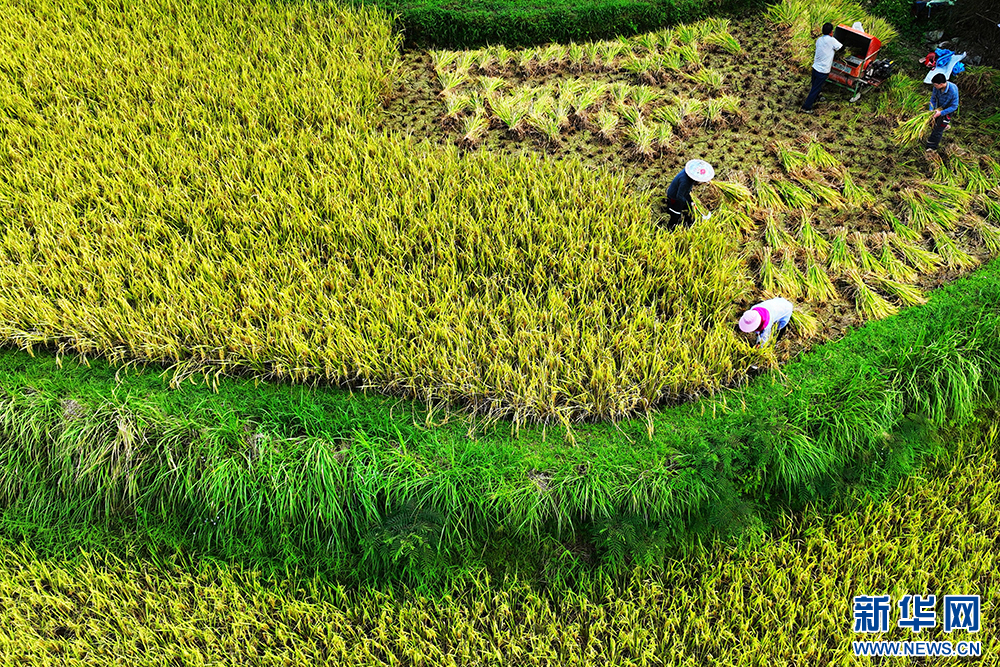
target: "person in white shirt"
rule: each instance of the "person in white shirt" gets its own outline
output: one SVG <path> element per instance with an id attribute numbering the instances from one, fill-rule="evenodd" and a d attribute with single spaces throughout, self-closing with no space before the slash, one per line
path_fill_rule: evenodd
<path id="1" fill-rule="evenodd" d="M 785 328 L 790 321 L 793 310 L 793 304 L 784 298 L 778 297 L 761 302 L 744 313 L 739 322 L 739 329 L 746 333 L 757 333 L 757 345 L 764 345 L 770 337 L 772 326 L 776 324 L 778 332 Z"/>
<path id="2" fill-rule="evenodd" d="M 832 36 L 834 25 L 828 22 L 823 25 L 823 35 L 816 40 L 814 61 L 812 69 L 811 89 L 801 108 L 804 113 L 812 113 L 812 109 L 831 70 L 835 52 L 842 48 L 843 44 Z"/>

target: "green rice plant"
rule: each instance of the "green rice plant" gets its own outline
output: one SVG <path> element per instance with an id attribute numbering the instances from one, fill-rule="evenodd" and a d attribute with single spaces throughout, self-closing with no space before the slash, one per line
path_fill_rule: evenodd
<path id="1" fill-rule="evenodd" d="M 661 57 L 657 55 L 648 55 L 644 56 L 631 56 L 621 64 L 621 69 L 634 75 L 641 81 L 655 82 L 659 73 L 662 69 L 661 62 Z"/>
<path id="2" fill-rule="evenodd" d="M 845 169 L 843 163 L 838 159 L 832 155 L 819 142 L 811 142 L 806 151 L 806 161 L 811 165 L 815 167 L 829 169 L 839 173 Z"/>
<path id="3" fill-rule="evenodd" d="M 430 53 L 434 70 L 439 76 L 456 62 L 459 52 L 447 50 L 431 50 Z"/>
<path id="4" fill-rule="evenodd" d="M 456 72 L 461 73 L 468 77 L 470 73 L 471 68 L 475 65 L 478 55 L 476 51 L 460 51 L 455 64 L 455 68 Z"/>
<path id="5" fill-rule="evenodd" d="M 977 198 L 976 201 L 983 213 L 984 217 L 995 223 L 1000 223 L 1000 201 L 989 195 L 985 195 Z"/>
<path id="6" fill-rule="evenodd" d="M 733 55 L 740 55 L 745 52 L 738 40 L 728 31 L 716 31 L 706 35 L 703 41 L 706 44 L 719 47 L 726 52 Z"/>
<path id="7" fill-rule="evenodd" d="M 617 82 L 608 86 L 607 90 L 611 103 L 617 110 L 625 106 L 630 96 L 630 88 L 626 83 Z"/>
<path id="8" fill-rule="evenodd" d="M 819 231 L 814 228 L 811 223 L 811 214 L 807 211 L 802 211 L 801 216 L 801 223 L 798 235 L 802 243 L 803 247 L 807 248 L 813 255 L 824 262 L 829 254 L 830 244 Z"/>
<path id="9" fill-rule="evenodd" d="M 567 57 L 567 50 L 564 45 L 555 43 L 541 49 L 538 55 L 539 64 L 541 69 L 546 72 L 554 72 L 562 69 L 565 64 Z"/>
<path id="10" fill-rule="evenodd" d="M 688 79 L 694 83 L 701 89 L 710 92 L 716 92 L 722 88 L 724 81 L 724 76 L 721 71 L 710 68 L 702 68 L 691 74 L 684 74 Z"/>
<path id="11" fill-rule="evenodd" d="M 895 212 L 887 205 L 881 204 L 876 207 L 875 211 L 883 220 L 886 224 L 891 226 L 894 233 L 909 241 L 920 242 L 923 238 L 921 232 L 905 224 Z"/>
<path id="12" fill-rule="evenodd" d="M 918 272 L 906 264 L 893 253 L 888 237 L 884 235 L 883 237 L 882 250 L 880 258 L 880 263 L 886 270 L 888 276 L 895 280 L 905 283 L 912 283 L 918 279 Z"/>
<path id="13" fill-rule="evenodd" d="M 929 134 L 934 121 L 934 111 L 923 111 L 908 120 L 900 122 L 897 127 L 893 132 L 893 138 L 896 144 L 902 146 L 922 142 Z"/>
<path id="14" fill-rule="evenodd" d="M 633 126 L 641 122 L 642 118 L 642 113 L 639 108 L 631 105 L 623 105 L 618 110 L 621 117 L 626 125 Z"/>
<path id="15" fill-rule="evenodd" d="M 503 125 L 509 132 L 522 137 L 525 131 L 525 123 L 531 110 L 523 94 L 519 95 L 498 96 L 490 100 L 491 109 Z"/>
<path id="16" fill-rule="evenodd" d="M 555 102 L 552 108 L 552 114 L 555 121 L 560 128 L 567 129 L 570 125 L 570 115 L 572 107 L 566 96 L 560 96 Z"/>
<path id="17" fill-rule="evenodd" d="M 550 143 L 557 143 L 562 133 L 562 127 L 559 121 L 552 112 L 552 107 L 546 104 L 536 106 L 535 110 L 531 111 L 527 117 L 527 122 L 529 126 L 536 130 L 541 137 Z"/>
<path id="18" fill-rule="evenodd" d="M 701 67 L 702 59 L 696 42 L 692 42 L 678 47 L 676 50 L 684 64 L 695 67 Z"/>
<path id="19" fill-rule="evenodd" d="M 607 109 L 603 109 L 597 114 L 595 119 L 598 133 L 602 138 L 609 142 L 613 141 L 617 133 L 619 122 L 619 116 L 613 112 Z"/>
<path id="20" fill-rule="evenodd" d="M 658 34 L 651 32 L 643 33 L 631 38 L 630 42 L 641 48 L 645 52 L 649 53 L 658 52 L 660 40 Z"/>
<path id="21" fill-rule="evenodd" d="M 496 71 L 500 71 L 505 69 L 515 63 L 516 59 L 515 54 L 505 45 L 502 44 L 493 46 L 487 48 L 493 55 L 493 65 Z"/>
<path id="22" fill-rule="evenodd" d="M 882 266 L 876 257 L 871 253 L 866 244 L 864 236 L 859 233 L 852 234 L 859 268 L 865 273 L 883 276 L 888 274 L 886 268 Z"/>
<path id="23" fill-rule="evenodd" d="M 774 187 L 779 193 L 787 206 L 793 209 L 810 209 L 815 206 L 816 201 L 812 195 L 793 183 L 785 180 L 778 180 L 773 182 Z"/>
<path id="24" fill-rule="evenodd" d="M 496 69 L 495 53 L 487 47 L 476 51 L 475 66 L 481 74 L 486 74 Z"/>
<path id="25" fill-rule="evenodd" d="M 459 71 L 444 71 L 439 74 L 439 82 L 442 89 L 438 95 L 446 98 L 455 94 L 460 87 L 468 83 L 469 79 L 467 72 Z"/>
<path id="26" fill-rule="evenodd" d="M 479 80 L 479 90 L 488 98 L 502 92 L 506 82 L 505 79 L 497 77 L 481 77 Z"/>
<path id="27" fill-rule="evenodd" d="M 806 155 L 788 147 L 783 142 L 775 142 L 773 146 L 774 150 L 786 173 L 791 174 L 801 173 L 802 170 L 809 165 Z"/>
<path id="28" fill-rule="evenodd" d="M 574 114 L 583 121 L 587 120 L 591 111 L 595 108 L 604 96 L 606 88 L 606 84 L 598 82 L 588 86 L 581 91 L 577 98 Z"/>
<path id="29" fill-rule="evenodd" d="M 608 70 L 616 68 L 618 58 L 631 52 L 631 48 L 628 44 L 617 41 L 606 41 L 604 42 L 599 42 L 600 59 L 603 67 Z"/>
<path id="30" fill-rule="evenodd" d="M 673 28 L 673 35 L 674 41 L 680 45 L 687 45 L 692 43 L 699 39 L 699 30 L 694 24 L 681 24 Z"/>
<path id="31" fill-rule="evenodd" d="M 818 302 L 825 302 L 836 298 L 837 294 L 836 290 L 830 278 L 820 263 L 810 257 L 806 260 L 807 267 L 805 278 L 806 297 L 811 301 Z"/>
<path id="32" fill-rule="evenodd" d="M 474 107 L 475 102 L 472 96 L 459 94 L 455 93 L 445 97 L 445 113 L 443 120 L 449 123 L 455 122 L 462 113 Z"/>
<path id="33" fill-rule="evenodd" d="M 630 91 L 632 99 L 639 109 L 644 109 L 649 105 L 658 100 L 662 97 L 662 93 L 658 90 L 649 86 L 634 86 Z"/>
<path id="34" fill-rule="evenodd" d="M 586 53 L 583 45 L 575 42 L 571 41 L 567 47 L 566 52 L 566 57 L 568 65 L 571 71 L 578 73 L 582 71 L 586 64 Z"/>
<path id="35" fill-rule="evenodd" d="M 462 143 L 467 147 L 471 148 L 480 144 L 487 134 L 490 125 L 489 119 L 485 113 L 478 112 L 468 116 L 463 122 L 462 131 Z"/>
<path id="36" fill-rule="evenodd" d="M 589 42 L 584 45 L 585 62 L 588 68 L 595 71 L 599 71 L 603 68 L 603 64 L 601 60 L 601 46 L 599 42 Z"/>
<path id="37" fill-rule="evenodd" d="M 952 227 L 967 212 L 972 201 L 972 194 L 964 189 L 958 186 L 930 181 L 925 184 L 937 197 L 931 197 L 925 196 L 929 206 L 938 205 L 931 210 L 932 214 L 941 217 L 937 221 L 947 227 Z"/>
<path id="38" fill-rule="evenodd" d="M 515 53 L 517 67 L 523 72 L 530 76 L 534 75 L 538 70 L 540 66 L 541 50 L 537 48 L 525 48 Z"/>
<path id="39" fill-rule="evenodd" d="M 785 209 L 785 204 L 773 184 L 759 171 L 754 171 L 752 178 L 752 184 L 755 192 L 757 204 L 760 209 L 775 211 L 781 211 Z"/>
<path id="40" fill-rule="evenodd" d="M 926 303 L 927 299 L 923 292 L 918 288 L 908 284 L 903 283 L 886 276 L 874 276 L 873 280 L 876 286 L 883 292 L 895 298 L 904 306 L 911 306 L 920 305 Z"/>
<path id="41" fill-rule="evenodd" d="M 650 158 L 655 154 L 656 142 L 656 131 L 654 127 L 646 123 L 640 115 L 637 120 L 625 133 L 625 137 L 631 142 L 633 154 L 645 158 Z"/>
<path id="42" fill-rule="evenodd" d="M 661 69 L 667 72 L 680 72 L 683 67 L 683 58 L 681 52 L 675 49 L 664 52 L 659 61 L 659 65 Z"/>
<path id="43" fill-rule="evenodd" d="M 806 178 L 796 177 L 797 181 L 816 198 L 820 205 L 824 205 L 829 206 L 835 210 L 842 208 L 844 204 L 844 200 L 839 192 L 831 187 L 819 181 Z"/>
<path id="44" fill-rule="evenodd" d="M 655 144 L 657 148 L 661 152 L 669 148 L 669 147 L 673 141 L 673 129 L 671 125 L 667 123 L 657 123 L 655 131 Z"/>
<path id="45" fill-rule="evenodd" d="M 844 273 L 858 270 L 857 262 L 850 250 L 847 240 L 847 231 L 841 231 L 834 236 L 827 259 L 827 266 L 833 271 L 837 273 Z"/>
<path id="46" fill-rule="evenodd" d="M 850 205 L 855 206 L 874 205 L 875 199 L 873 195 L 859 186 L 855 184 L 848 170 L 843 170 L 843 187 L 842 191 L 844 200 Z"/>
<path id="47" fill-rule="evenodd" d="M 862 278 L 860 273 L 855 269 L 846 270 L 845 276 L 851 286 L 854 296 L 856 309 L 865 319 L 878 320 L 894 315 L 898 312 L 898 308 L 887 301 L 868 286 Z"/>
<path id="48" fill-rule="evenodd" d="M 764 232 L 764 242 L 776 250 L 780 253 L 793 250 L 797 247 L 794 239 L 784 228 L 772 212 L 765 217 Z"/>
<path id="49" fill-rule="evenodd" d="M 725 119 L 723 111 L 721 99 L 709 99 L 704 101 L 701 107 L 704 115 L 703 124 L 708 127 L 718 128 L 725 125 Z"/>
<path id="50" fill-rule="evenodd" d="M 893 245 L 899 252 L 903 259 L 916 269 L 919 273 L 931 273 L 937 270 L 944 261 L 939 255 L 926 249 L 916 242 L 908 241 L 898 236 L 896 236 L 891 239 Z"/>
<path id="51" fill-rule="evenodd" d="M 981 168 L 977 165 L 968 166 L 968 178 L 965 187 L 968 192 L 975 196 L 984 196 L 998 186 L 998 180 L 992 178 Z"/>
<path id="52" fill-rule="evenodd" d="M 965 252 L 960 249 L 952 238 L 947 234 L 946 230 L 937 225 L 932 225 L 928 230 L 933 241 L 937 253 L 943 260 L 945 265 L 949 268 L 964 270 L 972 268 L 976 266 L 978 262 L 974 257 Z"/>

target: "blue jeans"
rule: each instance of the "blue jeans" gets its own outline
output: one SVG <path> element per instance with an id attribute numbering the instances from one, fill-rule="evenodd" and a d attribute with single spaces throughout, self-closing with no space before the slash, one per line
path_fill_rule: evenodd
<path id="1" fill-rule="evenodd" d="M 814 69 L 812 69 L 811 89 L 805 101 L 802 106 L 802 110 L 811 110 L 822 89 L 823 85 L 828 77 L 828 73 L 822 73 L 818 72 Z"/>

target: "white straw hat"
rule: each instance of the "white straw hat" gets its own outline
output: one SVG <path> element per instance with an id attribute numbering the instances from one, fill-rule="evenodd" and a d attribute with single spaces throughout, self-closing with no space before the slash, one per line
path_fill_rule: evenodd
<path id="1" fill-rule="evenodd" d="M 685 166 L 685 173 L 691 178 L 698 182 L 709 182 L 714 176 L 714 170 L 711 164 L 701 159 L 692 159 Z"/>

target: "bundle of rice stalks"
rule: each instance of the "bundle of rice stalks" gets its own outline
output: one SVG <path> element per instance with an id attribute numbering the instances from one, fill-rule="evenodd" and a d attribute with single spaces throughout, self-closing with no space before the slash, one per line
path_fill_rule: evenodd
<path id="1" fill-rule="evenodd" d="M 1000 201 L 988 195 L 977 197 L 977 202 L 984 216 L 991 221 L 996 223 L 1000 223 Z"/>
<path id="2" fill-rule="evenodd" d="M 892 252 L 891 246 L 887 235 L 883 235 L 882 240 L 882 252 L 879 260 L 881 265 L 884 267 L 889 277 L 895 280 L 906 283 L 911 283 L 915 281 L 919 275 L 917 271 L 907 265 Z"/>
<path id="3" fill-rule="evenodd" d="M 883 204 L 876 207 L 876 212 L 886 223 L 892 227 L 894 233 L 907 240 L 911 241 L 920 242 L 923 238 L 921 232 L 906 225 L 894 211 L 886 205 Z"/>
<path id="4" fill-rule="evenodd" d="M 665 51 L 659 63 L 662 70 L 666 72 L 680 72 L 683 67 L 683 62 L 681 54 L 677 49 Z"/>
<path id="5" fill-rule="evenodd" d="M 742 239 L 757 230 L 757 224 L 738 203 L 723 202 L 715 212 L 713 219 L 720 227 L 724 229 L 728 227 Z"/>
<path id="6" fill-rule="evenodd" d="M 446 125 L 451 126 L 456 122 L 461 114 L 474 106 L 474 99 L 470 96 L 455 93 L 445 97 L 445 114 L 442 120 Z"/>
<path id="7" fill-rule="evenodd" d="M 805 154 L 788 147 L 781 142 L 775 142 L 771 147 L 777 156 L 787 174 L 801 173 L 801 171 L 810 165 Z"/>
<path id="8" fill-rule="evenodd" d="M 461 143 L 467 148 L 473 148 L 481 143 L 487 133 L 490 124 L 489 119 L 484 112 L 477 112 L 467 117 L 463 123 Z"/>
<path id="9" fill-rule="evenodd" d="M 630 57 L 622 63 L 621 69 L 634 75 L 641 81 L 652 83 L 656 81 L 659 74 L 663 71 L 662 60 L 662 56 L 654 54 L 643 56 L 634 56 Z"/>
<path id="10" fill-rule="evenodd" d="M 718 91 L 723 86 L 724 78 L 723 74 L 718 70 L 710 68 L 703 68 L 692 74 L 685 74 L 685 76 L 699 87 L 699 89 L 711 92 Z"/>
<path id="11" fill-rule="evenodd" d="M 454 64 L 460 52 L 447 50 L 431 50 L 430 53 L 432 61 L 432 66 L 440 78 L 440 74 Z"/>
<path id="12" fill-rule="evenodd" d="M 977 217 L 973 217 L 970 221 L 970 226 L 979 238 L 984 247 L 994 256 L 1000 255 L 1000 229 L 981 218 Z"/>
<path id="13" fill-rule="evenodd" d="M 880 94 L 874 98 L 874 114 L 891 125 L 900 116 L 912 116 L 926 110 L 928 97 L 924 91 L 922 82 L 900 73 L 892 76 L 880 86 Z"/>
<path id="14" fill-rule="evenodd" d="M 680 45 L 686 45 L 695 42 L 699 37 L 699 28 L 693 24 L 683 24 L 673 28 L 673 37 L 675 42 Z"/>
<path id="15" fill-rule="evenodd" d="M 743 53 L 743 48 L 737 39 L 728 31 L 719 31 L 713 32 L 705 36 L 702 41 L 706 44 L 712 46 L 716 46 L 728 53 L 734 55 L 739 55 Z"/>
<path id="16" fill-rule="evenodd" d="M 649 53 L 655 52 L 659 49 L 660 37 L 655 33 L 643 33 L 632 38 L 629 41 L 641 49 L 639 50 Z"/>
<path id="17" fill-rule="evenodd" d="M 896 144 L 902 146 L 922 142 L 928 135 L 934 122 L 934 111 L 923 111 L 906 121 L 900 122 L 893 133 L 893 137 Z"/>
<path id="18" fill-rule="evenodd" d="M 777 270 L 772 260 L 771 252 L 771 248 L 765 247 L 763 250 L 759 270 L 759 277 L 762 290 L 766 296 L 771 297 L 780 295 L 777 283 Z"/>
<path id="19" fill-rule="evenodd" d="M 668 149 L 673 140 L 673 131 L 672 126 L 668 123 L 656 123 L 655 140 L 655 144 L 657 148 L 661 152 Z"/>
<path id="20" fill-rule="evenodd" d="M 955 185 L 950 185 L 945 183 L 927 182 L 926 186 L 930 188 L 937 197 L 929 197 L 925 196 L 930 212 L 938 218 L 938 222 L 950 229 L 968 210 L 973 196 L 964 189 Z"/>
<path id="21" fill-rule="evenodd" d="M 702 108 L 704 115 L 703 124 L 707 127 L 721 128 L 727 124 L 725 119 L 723 106 L 725 101 L 720 98 L 706 100 L 703 104 Z"/>
<path id="22" fill-rule="evenodd" d="M 626 138 L 631 142 L 632 146 L 633 155 L 645 158 L 650 158 L 655 154 L 656 150 L 655 144 L 656 136 L 656 132 L 654 127 L 646 123 L 640 115 L 637 120 L 625 133 Z"/>
<path id="23" fill-rule="evenodd" d="M 527 48 L 520 51 L 515 54 L 517 67 L 522 71 L 529 76 L 533 76 L 539 70 L 540 64 L 538 59 L 540 55 L 540 50 L 536 48 Z"/>
<path id="24" fill-rule="evenodd" d="M 454 71 L 444 71 L 439 74 L 439 82 L 442 88 L 439 94 L 440 97 L 448 97 L 455 94 L 459 88 L 469 81 L 469 77 L 466 72 Z"/>
<path id="25" fill-rule="evenodd" d="M 625 124 L 631 126 L 635 125 L 642 121 L 642 113 L 639 108 L 631 105 L 624 105 L 618 108 L 618 111 Z"/>
<path id="26" fill-rule="evenodd" d="M 811 301 L 818 302 L 824 302 L 836 298 L 837 294 L 836 290 L 830 278 L 822 266 L 810 257 L 807 261 L 807 268 L 805 278 L 806 297 Z"/>
<path id="27" fill-rule="evenodd" d="M 797 299 L 805 293 L 806 289 L 805 279 L 801 272 L 796 265 L 794 253 L 790 252 L 781 253 L 782 259 L 780 267 L 777 272 L 775 277 L 777 286 L 782 296 L 792 300 Z"/>
<path id="28" fill-rule="evenodd" d="M 506 84 L 505 79 L 497 77 L 485 76 L 478 79 L 479 89 L 485 98 L 491 97 L 501 92 Z"/>
<path id="29" fill-rule="evenodd" d="M 791 316 L 790 325 L 797 335 L 804 338 L 812 338 L 819 334 L 821 330 L 821 326 L 817 318 L 807 309 L 801 304 L 796 304 Z"/>
<path id="30" fill-rule="evenodd" d="M 834 236 L 827 259 L 827 265 L 833 271 L 837 273 L 857 270 L 857 263 L 848 245 L 846 231 L 841 231 Z"/>
<path id="31" fill-rule="evenodd" d="M 583 45 L 571 41 L 567 47 L 566 52 L 567 64 L 570 70 L 575 73 L 582 72 L 586 64 L 586 53 Z"/>
<path id="32" fill-rule="evenodd" d="M 607 90 L 610 102 L 617 109 L 626 105 L 629 98 L 630 88 L 626 83 L 617 82 L 608 86 Z"/>
<path id="33" fill-rule="evenodd" d="M 907 241 L 898 236 L 891 237 L 891 243 L 898 251 L 904 260 L 916 269 L 919 273 L 932 273 L 943 263 L 943 259 L 937 254 L 928 250 L 918 243 Z"/>
<path id="34" fill-rule="evenodd" d="M 644 109 L 649 105 L 658 100 L 662 97 L 662 93 L 658 90 L 649 86 L 636 86 L 631 89 L 631 98 L 639 109 Z"/>
<path id="35" fill-rule="evenodd" d="M 857 261 L 860 269 L 865 272 L 877 275 L 887 275 L 887 270 L 869 250 L 865 242 L 864 236 L 859 233 L 854 233 L 853 238 L 854 246 L 856 251 Z"/>
<path id="36" fill-rule="evenodd" d="M 530 110 L 526 100 L 523 95 L 499 96 L 489 101 L 493 112 L 506 129 L 519 137 L 524 135 L 525 129 L 525 122 Z"/>
<path id="37" fill-rule="evenodd" d="M 605 70 L 612 70 L 618 68 L 617 59 L 631 52 L 631 47 L 627 42 L 611 40 L 613 41 L 607 41 L 599 42 L 600 59 Z"/>
<path id="38" fill-rule="evenodd" d="M 741 183 L 723 180 L 713 180 L 709 186 L 718 190 L 723 200 L 730 203 L 744 204 L 752 201 L 753 195 L 749 188 Z"/>
<path id="39" fill-rule="evenodd" d="M 812 195 L 790 181 L 780 180 L 772 182 L 788 207 L 795 209 L 810 209 L 815 206 L 816 200 Z"/>
<path id="40" fill-rule="evenodd" d="M 844 204 L 844 200 L 839 192 L 831 187 L 817 180 L 797 177 L 796 180 L 808 191 L 814 196 L 821 205 L 826 205 L 836 210 L 842 208 Z"/>
<path id="41" fill-rule="evenodd" d="M 606 84 L 598 82 L 590 85 L 583 89 L 577 97 L 574 115 L 583 122 L 585 122 L 593 108 L 596 107 L 604 95 L 606 88 Z"/>
<path id="42" fill-rule="evenodd" d="M 960 249 L 955 242 L 942 227 L 935 225 L 928 230 L 934 243 L 937 254 L 940 255 L 947 267 L 962 270 L 973 268 L 979 263 L 975 258 Z"/>
<path id="43" fill-rule="evenodd" d="M 968 168 L 968 178 L 965 187 L 966 191 L 974 195 L 979 196 L 985 195 L 992 190 L 997 187 L 998 183 L 993 178 L 977 165 L 973 165 Z"/>
<path id="44" fill-rule="evenodd" d="M 828 169 L 837 172 L 841 172 L 844 168 L 843 163 L 831 154 L 819 143 L 815 142 L 811 142 L 808 147 L 806 153 L 806 159 L 809 164 L 818 168 Z"/>
<path id="45" fill-rule="evenodd" d="M 904 306 L 911 306 L 920 305 L 926 303 L 927 299 L 922 290 L 916 287 L 890 278 L 885 276 L 874 276 L 874 282 L 881 291 L 895 298 Z"/>
<path id="46" fill-rule="evenodd" d="M 782 211 L 785 207 L 784 202 L 774 187 L 765 177 L 761 171 L 755 171 L 752 178 L 754 190 L 756 194 L 757 204 L 760 209 L 775 211 Z"/>
<path id="47" fill-rule="evenodd" d="M 563 67 L 567 57 L 566 46 L 556 43 L 548 46 L 541 50 L 538 56 L 539 65 L 542 70 L 546 72 L 554 72 L 559 70 Z"/>
<path id="48" fill-rule="evenodd" d="M 693 42 L 691 43 L 680 46 L 675 50 L 680 56 L 681 60 L 687 65 L 695 67 L 699 67 L 702 61 L 697 42 Z"/>
<path id="49" fill-rule="evenodd" d="M 542 137 L 547 143 L 557 143 L 562 133 L 562 127 L 558 118 L 553 115 L 552 108 L 547 105 L 540 105 L 528 115 L 527 120 L 528 125 L 537 131 L 538 135 Z"/>
<path id="50" fill-rule="evenodd" d="M 871 205 L 876 200 L 872 194 L 855 184 L 848 170 L 843 170 L 843 196 L 846 202 L 853 206 Z"/>
<path id="51" fill-rule="evenodd" d="M 830 247 L 830 243 L 823 237 L 821 233 L 812 226 L 809 211 L 802 211 L 802 222 L 798 234 L 803 246 L 809 250 L 812 254 L 821 260 L 825 261 L 828 255 Z"/>
<path id="52" fill-rule="evenodd" d="M 782 226 L 773 213 L 769 213 L 765 218 L 764 233 L 764 243 L 780 252 L 784 252 L 796 249 L 797 246 L 794 239 Z"/>
<path id="53" fill-rule="evenodd" d="M 619 116 L 608 109 L 603 109 L 596 115 L 595 119 L 598 134 L 607 141 L 612 142 L 616 136 L 619 123 Z"/>
<path id="54" fill-rule="evenodd" d="M 857 270 L 851 270 L 846 273 L 846 277 L 854 292 L 855 304 L 858 311 L 865 319 L 882 319 L 894 315 L 898 312 L 898 308 L 887 301 L 873 290 L 866 284 Z"/>

